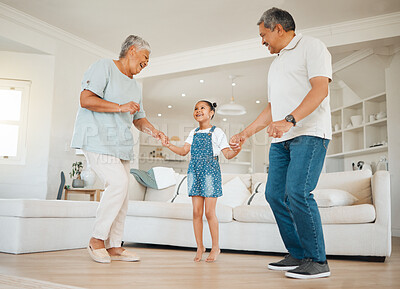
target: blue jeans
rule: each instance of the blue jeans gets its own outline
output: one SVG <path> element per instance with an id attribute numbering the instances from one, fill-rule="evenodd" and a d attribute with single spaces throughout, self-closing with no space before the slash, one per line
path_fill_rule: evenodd
<path id="1" fill-rule="evenodd" d="M 282 238 L 286 248 L 291 255 L 298 259 L 310 258 L 316 262 L 322 262 L 326 261 L 325 247 L 321 220 L 317 204 L 311 191 L 315 189 L 323 166 L 329 140 L 312 136 L 300 136 L 289 140 L 271 144 L 269 159 L 270 164 L 266 189 L 266 198 L 272 209 Z"/>

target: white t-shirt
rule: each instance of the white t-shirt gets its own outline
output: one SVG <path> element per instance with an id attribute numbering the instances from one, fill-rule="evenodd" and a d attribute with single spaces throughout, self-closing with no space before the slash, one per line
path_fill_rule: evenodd
<path id="1" fill-rule="evenodd" d="M 271 104 L 272 116 L 273 121 L 278 121 L 284 119 L 289 114 L 297 108 L 311 89 L 310 79 L 317 76 L 323 76 L 332 79 L 332 71 L 331 56 L 325 45 L 318 39 L 300 34 L 297 34 L 286 47 L 282 49 L 271 65 L 269 70 L 268 79 L 268 100 Z M 328 95 L 316 109 L 316 110 L 299 122 L 280 138 L 273 138 L 272 143 L 281 142 L 302 135 L 306 135 L 315 136 L 331 140 L 332 136 L 330 106 L 329 102 L 330 98 L 328 90 Z"/>
<path id="2" fill-rule="evenodd" d="M 212 134 L 212 136 L 213 156 L 218 156 L 223 149 L 228 148 L 230 147 L 228 143 L 227 138 L 225 134 L 221 128 L 220 130 L 217 126 Z M 194 128 L 189 134 L 185 142 L 191 145 L 193 141 L 193 138 L 195 130 Z M 210 133 L 208 132 L 212 129 L 210 128 L 203 130 L 198 130 L 197 133 Z"/>

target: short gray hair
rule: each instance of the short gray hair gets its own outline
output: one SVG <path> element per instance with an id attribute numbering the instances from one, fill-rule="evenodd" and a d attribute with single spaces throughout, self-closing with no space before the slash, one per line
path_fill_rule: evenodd
<path id="1" fill-rule="evenodd" d="M 260 19 L 257 23 L 257 26 L 264 22 L 264 27 L 270 29 L 272 32 L 277 24 L 281 24 L 283 28 L 286 32 L 291 30 L 295 31 L 295 22 L 293 18 L 290 13 L 284 10 L 274 7 L 263 13 Z"/>
<path id="2" fill-rule="evenodd" d="M 126 39 L 122 44 L 120 53 L 119 58 L 121 58 L 125 57 L 130 47 L 134 45 L 137 50 L 146 50 L 150 52 L 148 53 L 151 53 L 151 49 L 149 43 L 140 37 L 135 35 L 129 35 Z"/>

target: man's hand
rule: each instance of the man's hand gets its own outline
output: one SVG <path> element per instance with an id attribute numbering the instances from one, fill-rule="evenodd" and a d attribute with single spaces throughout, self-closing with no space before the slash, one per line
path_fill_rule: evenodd
<path id="1" fill-rule="evenodd" d="M 140 110 L 140 106 L 139 104 L 132 101 L 127 103 L 126 103 L 119 106 L 120 112 L 130 112 L 130 114 L 133 114 L 139 111 Z"/>
<path id="2" fill-rule="evenodd" d="M 245 135 L 242 132 L 231 137 L 229 144 L 232 150 L 236 152 L 241 150 L 241 147 L 246 140 L 247 139 Z"/>
<path id="3" fill-rule="evenodd" d="M 293 123 L 289 122 L 284 119 L 279 121 L 273 122 L 270 123 L 267 129 L 267 132 L 270 137 L 276 138 L 280 138 L 282 137 L 284 133 L 288 132 L 293 126 Z"/>

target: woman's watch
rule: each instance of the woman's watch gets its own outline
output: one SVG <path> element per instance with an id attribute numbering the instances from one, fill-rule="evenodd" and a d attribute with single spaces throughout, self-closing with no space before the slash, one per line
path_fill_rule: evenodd
<path id="1" fill-rule="evenodd" d="M 294 117 L 292 117 L 294 116 L 290 114 L 286 116 L 285 119 L 288 123 L 289 122 L 293 123 L 293 126 L 296 126 L 296 121 Z"/>

